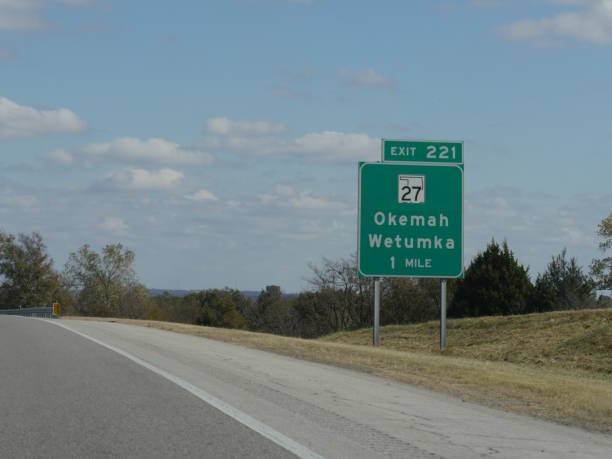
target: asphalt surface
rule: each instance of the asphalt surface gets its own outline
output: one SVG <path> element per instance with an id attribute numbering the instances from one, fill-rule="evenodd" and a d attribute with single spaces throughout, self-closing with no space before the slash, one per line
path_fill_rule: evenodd
<path id="1" fill-rule="evenodd" d="M 113 352 L 66 330 L 41 320 L 4 316 L 0 316 L 0 458 L 91 458 L 114 457 L 147 458 L 193 457 L 204 458 L 287 458 L 293 455 L 169 381 Z"/>
<path id="2" fill-rule="evenodd" d="M 0 316 L 0 413 L 11 413 L 7 418 L 0 417 L 0 457 L 36 456 L 49 445 L 66 453 L 64 457 L 126 456 L 205 457 L 281 457 L 289 453 L 202 402 L 183 389 L 203 392 L 256 419 L 261 424 L 322 457 L 335 458 L 518 458 L 523 459 L 610 458 L 612 437 L 485 408 L 446 396 L 356 372 L 303 361 L 196 337 L 123 324 L 87 321 L 58 321 L 64 326 L 98 341 L 98 345 L 48 322 L 14 318 L 8 323 Z M 104 347 L 110 344 L 120 355 Z M 176 379 L 174 386 L 167 378 Z"/>

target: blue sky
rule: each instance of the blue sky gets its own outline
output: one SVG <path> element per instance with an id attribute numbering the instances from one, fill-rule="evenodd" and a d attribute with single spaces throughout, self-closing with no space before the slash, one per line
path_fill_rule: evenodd
<path id="1" fill-rule="evenodd" d="M 9 232 L 42 232 L 59 270 L 70 253 L 86 242 L 97 248 L 116 241 L 136 250 L 139 277 L 149 287 L 194 289 L 225 286 L 255 290 L 274 283 L 291 292 L 307 287 L 308 264 L 328 258 L 347 257 L 356 250 L 357 161 L 379 159 L 381 137 L 465 140 L 465 263 L 492 238 L 507 240 L 517 256 L 535 276 L 564 247 L 584 265 L 598 255 L 595 227 L 612 209 L 612 0 L 516 0 L 414 1 L 232 0 L 222 1 L 0 0 L 0 227 Z"/>

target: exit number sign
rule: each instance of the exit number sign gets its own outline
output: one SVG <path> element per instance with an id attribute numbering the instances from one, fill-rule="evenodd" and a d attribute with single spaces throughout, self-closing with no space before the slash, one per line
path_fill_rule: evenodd
<path id="1" fill-rule="evenodd" d="M 459 164 L 463 164 L 463 142 L 441 141 L 399 140 L 382 139 L 382 158 L 383 162 L 412 162 L 429 163 L 433 162 L 438 163 Z"/>

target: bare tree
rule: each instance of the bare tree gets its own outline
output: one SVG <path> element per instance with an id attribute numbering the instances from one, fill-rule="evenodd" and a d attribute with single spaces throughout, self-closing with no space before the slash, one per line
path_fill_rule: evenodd
<path id="1" fill-rule="evenodd" d="M 591 273 L 597 283 L 597 287 L 603 290 L 612 290 L 612 256 L 608 256 L 600 259 L 594 259 L 591 265 Z M 599 247 L 603 253 L 612 248 L 612 212 L 607 217 L 603 219 L 598 228 L 597 234 L 601 239 Z"/>
<path id="2" fill-rule="evenodd" d="M 309 282 L 326 301 L 328 313 L 328 319 L 331 329 L 335 331 L 368 326 L 371 322 L 372 280 L 359 277 L 356 264 L 356 258 L 353 256 L 348 259 L 331 260 L 324 258 L 320 266 L 314 265 L 309 266 L 312 272 Z"/>

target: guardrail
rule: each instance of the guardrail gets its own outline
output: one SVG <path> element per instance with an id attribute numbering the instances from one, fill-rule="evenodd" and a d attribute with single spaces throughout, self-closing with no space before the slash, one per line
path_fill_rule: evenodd
<path id="1" fill-rule="evenodd" d="M 58 312 L 54 306 L 49 306 L 47 307 L 33 307 L 14 309 L 0 309 L 0 315 L 13 315 L 29 317 L 46 318 L 56 318 Z"/>

